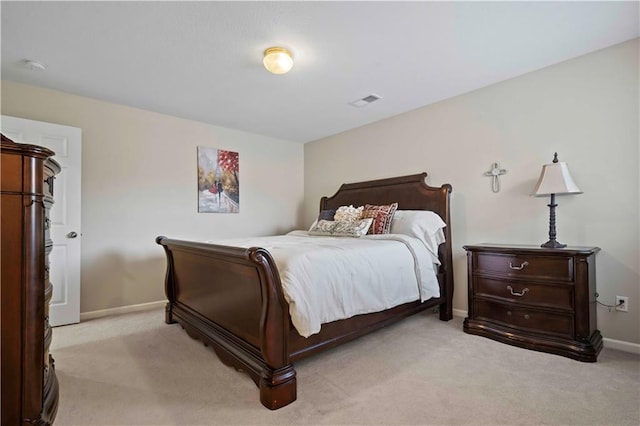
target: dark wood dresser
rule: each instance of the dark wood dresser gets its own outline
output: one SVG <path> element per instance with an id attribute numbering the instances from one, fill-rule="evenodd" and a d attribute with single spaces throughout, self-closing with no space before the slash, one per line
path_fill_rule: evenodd
<path id="1" fill-rule="evenodd" d="M 560 355 L 586 362 L 595 362 L 602 347 L 602 336 L 596 326 L 595 294 L 596 290 L 595 259 L 599 247 L 570 247 L 559 249 L 549 249 L 532 246 L 480 244 L 464 246 L 468 261 L 468 290 L 469 310 L 463 326 L 464 332 L 483 336 L 505 343 L 526 348 Z"/>
<path id="2" fill-rule="evenodd" d="M 53 359 L 49 353 L 52 333 L 48 321 L 48 309 L 53 289 L 49 280 L 49 266 L 48 257 L 53 245 L 49 235 L 50 222 L 48 213 L 53 201 L 53 177 L 60 172 L 60 165 L 50 158 L 54 153 L 46 148 L 32 145 L 14 143 L 2 134 L 0 167 L 1 179 L 0 183 L 1 201 L 0 208 L 1 254 L 0 266 L 1 274 L 1 413 L 2 425 L 47 425 L 53 423 L 58 406 L 58 384 L 54 369 Z"/>

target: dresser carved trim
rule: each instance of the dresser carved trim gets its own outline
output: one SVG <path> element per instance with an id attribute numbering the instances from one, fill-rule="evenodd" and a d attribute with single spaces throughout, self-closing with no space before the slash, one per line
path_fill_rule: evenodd
<path id="1" fill-rule="evenodd" d="M 2 425 L 48 425 L 53 423 L 57 410 L 59 393 L 53 358 L 49 353 L 52 333 L 48 322 L 49 306 L 53 290 L 49 277 L 49 255 L 53 246 L 50 236 L 50 225 L 49 212 L 53 202 L 53 183 L 55 175 L 61 171 L 59 164 L 52 159 L 54 153 L 45 147 L 16 143 L 2 135 L 1 148 L 0 180 L 1 274 L 1 410 Z"/>

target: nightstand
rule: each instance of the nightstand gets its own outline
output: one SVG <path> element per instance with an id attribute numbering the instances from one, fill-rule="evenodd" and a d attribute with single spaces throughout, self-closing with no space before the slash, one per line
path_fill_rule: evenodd
<path id="1" fill-rule="evenodd" d="M 468 292 L 469 310 L 463 326 L 464 332 L 483 336 L 511 345 L 555 354 L 586 362 L 595 362 L 602 347 L 602 336 L 596 326 L 595 296 L 596 292 L 595 259 L 599 247 L 568 247 L 560 249 L 551 249 L 521 245 L 478 244 L 466 246 L 468 266 Z"/>

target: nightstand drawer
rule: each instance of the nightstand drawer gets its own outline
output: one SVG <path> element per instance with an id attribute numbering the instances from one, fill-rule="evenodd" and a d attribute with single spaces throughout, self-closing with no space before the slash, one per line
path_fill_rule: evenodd
<path id="1" fill-rule="evenodd" d="M 488 274 L 509 277 L 516 277 L 543 280 L 563 281 L 572 282 L 574 277 L 573 272 L 573 258 L 569 256 L 549 256 L 522 254 L 477 253 L 475 256 L 475 267 L 474 272 L 478 274 Z"/>
<path id="2" fill-rule="evenodd" d="M 511 327 L 538 333 L 551 334 L 562 336 L 573 336 L 573 324 L 572 315 L 568 314 L 563 314 L 511 306 L 482 300 L 475 300 L 475 306 L 476 318 L 480 319 L 484 319 Z"/>
<path id="3" fill-rule="evenodd" d="M 530 305 L 538 307 L 547 307 L 571 310 L 573 309 L 573 293 L 574 287 L 569 284 L 549 284 L 535 283 L 524 281 L 514 281 L 495 279 L 484 277 L 476 276 L 474 287 L 475 297 L 486 297 L 495 298 L 508 303 L 518 303 Z"/>

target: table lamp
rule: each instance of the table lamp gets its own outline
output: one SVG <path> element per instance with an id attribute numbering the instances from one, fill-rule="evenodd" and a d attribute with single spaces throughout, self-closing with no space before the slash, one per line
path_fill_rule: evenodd
<path id="1" fill-rule="evenodd" d="M 550 195 L 550 204 L 548 204 L 550 209 L 549 226 L 549 240 L 540 246 L 546 248 L 562 248 L 567 245 L 556 241 L 555 211 L 556 206 L 555 199 L 555 195 L 574 194 L 578 194 L 582 193 L 573 180 L 569 172 L 566 162 L 558 162 L 557 153 L 554 153 L 554 157 L 552 163 L 543 165 L 542 170 L 534 191 L 532 195 L 537 196 L 543 196 Z"/>

